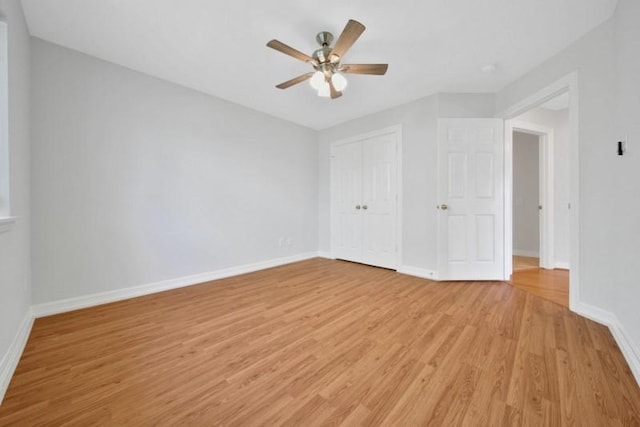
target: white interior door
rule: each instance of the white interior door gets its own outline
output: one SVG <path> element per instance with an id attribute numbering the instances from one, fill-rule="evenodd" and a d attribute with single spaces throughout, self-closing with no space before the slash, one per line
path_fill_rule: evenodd
<path id="1" fill-rule="evenodd" d="M 362 219 L 361 215 L 362 191 L 362 142 L 353 142 L 355 143 L 333 146 L 331 152 L 331 197 L 332 213 L 331 238 L 333 255 L 337 258 L 360 262 L 362 257 Z"/>
<path id="2" fill-rule="evenodd" d="M 438 194 L 439 198 L 438 231 L 438 277 L 443 280 L 503 280 L 504 242 L 504 193 L 503 188 L 504 148 L 503 121 L 499 119 L 440 119 L 438 133 Z"/>
<path id="3" fill-rule="evenodd" d="M 397 231 L 396 227 L 397 197 L 397 153 L 396 134 L 393 133 L 370 138 L 362 142 L 363 185 L 362 204 L 363 234 L 363 249 L 362 262 L 388 268 L 397 268 Z"/>
<path id="4" fill-rule="evenodd" d="M 393 269 L 398 268 L 398 225 L 397 210 L 398 164 L 398 148 L 397 133 L 391 132 L 367 137 L 332 146 L 331 151 L 331 237 L 332 255 L 337 258 Z"/>

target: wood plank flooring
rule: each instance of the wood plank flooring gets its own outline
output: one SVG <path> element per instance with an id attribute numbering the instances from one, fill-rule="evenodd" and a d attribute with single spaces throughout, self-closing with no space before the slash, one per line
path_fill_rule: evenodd
<path id="1" fill-rule="evenodd" d="M 640 391 L 607 328 L 576 315 L 562 307 L 504 283 L 468 282 L 436 283 L 386 270 L 339 261 L 315 259 L 250 274 L 37 320 L 0 411 L 0 425 L 248 425 L 344 425 L 433 426 L 448 425 L 572 425 L 583 426 L 640 425 Z"/>
<path id="2" fill-rule="evenodd" d="M 512 263 L 513 271 L 528 270 L 534 268 L 540 268 L 540 263 L 539 258 L 535 257 L 515 256 L 512 257 L 513 261 Z"/>
<path id="3" fill-rule="evenodd" d="M 562 269 L 546 270 L 538 267 L 538 259 L 526 257 L 514 257 L 514 270 L 509 283 L 518 288 L 561 305 L 565 307 L 569 307 L 569 271 Z"/>

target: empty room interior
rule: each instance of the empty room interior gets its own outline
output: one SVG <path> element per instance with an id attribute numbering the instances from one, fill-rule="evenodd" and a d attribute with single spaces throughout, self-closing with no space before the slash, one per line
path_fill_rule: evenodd
<path id="1" fill-rule="evenodd" d="M 429 1 L 273 2 L 0 0 L 0 426 L 73 425 L 298 425 L 389 426 L 640 425 L 640 2 L 632 0 Z"/>

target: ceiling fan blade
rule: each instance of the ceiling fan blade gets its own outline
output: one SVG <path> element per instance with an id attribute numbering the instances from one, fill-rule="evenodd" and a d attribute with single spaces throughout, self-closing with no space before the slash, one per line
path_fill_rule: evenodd
<path id="1" fill-rule="evenodd" d="M 317 61 L 311 57 L 275 39 L 268 42 L 267 46 L 278 51 L 304 62 L 308 62 L 317 65 Z"/>
<path id="2" fill-rule="evenodd" d="M 359 74 L 384 75 L 388 68 L 388 64 L 345 64 L 340 67 L 340 71 L 344 73 Z"/>
<path id="3" fill-rule="evenodd" d="M 306 80 L 307 80 L 313 76 L 314 72 L 310 72 L 305 74 L 304 74 L 279 84 L 275 86 L 280 89 L 285 89 L 302 82 Z"/>
<path id="4" fill-rule="evenodd" d="M 366 27 L 358 21 L 353 20 L 349 20 L 334 46 L 332 51 L 330 55 L 337 55 L 340 59 L 354 43 L 364 31 Z"/>
<path id="5" fill-rule="evenodd" d="M 335 99 L 340 97 L 341 95 L 342 97 L 342 92 L 336 90 L 333 83 L 331 79 L 328 79 L 328 83 L 330 88 L 330 95 L 331 99 Z"/>

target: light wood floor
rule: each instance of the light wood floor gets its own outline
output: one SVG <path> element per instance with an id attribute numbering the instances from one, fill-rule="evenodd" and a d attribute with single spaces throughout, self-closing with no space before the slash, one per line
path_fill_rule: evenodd
<path id="1" fill-rule="evenodd" d="M 505 283 L 435 283 L 386 270 L 338 261 L 315 259 L 269 270 L 37 320 L 0 412 L 0 425 L 284 425 L 387 425 L 391 426 L 440 425 L 558 425 L 599 426 L 640 424 L 640 391 L 607 328 L 573 314 L 562 307 Z"/>
<path id="2" fill-rule="evenodd" d="M 513 263 L 512 261 L 513 271 L 527 270 L 534 268 L 539 268 L 540 264 L 539 258 L 535 257 L 513 256 Z"/>
<path id="3" fill-rule="evenodd" d="M 525 291 L 554 302 L 565 307 L 569 307 L 569 271 L 561 269 L 547 270 L 539 268 L 539 258 L 514 256 L 513 261 L 513 273 L 509 282 L 514 286 Z"/>

